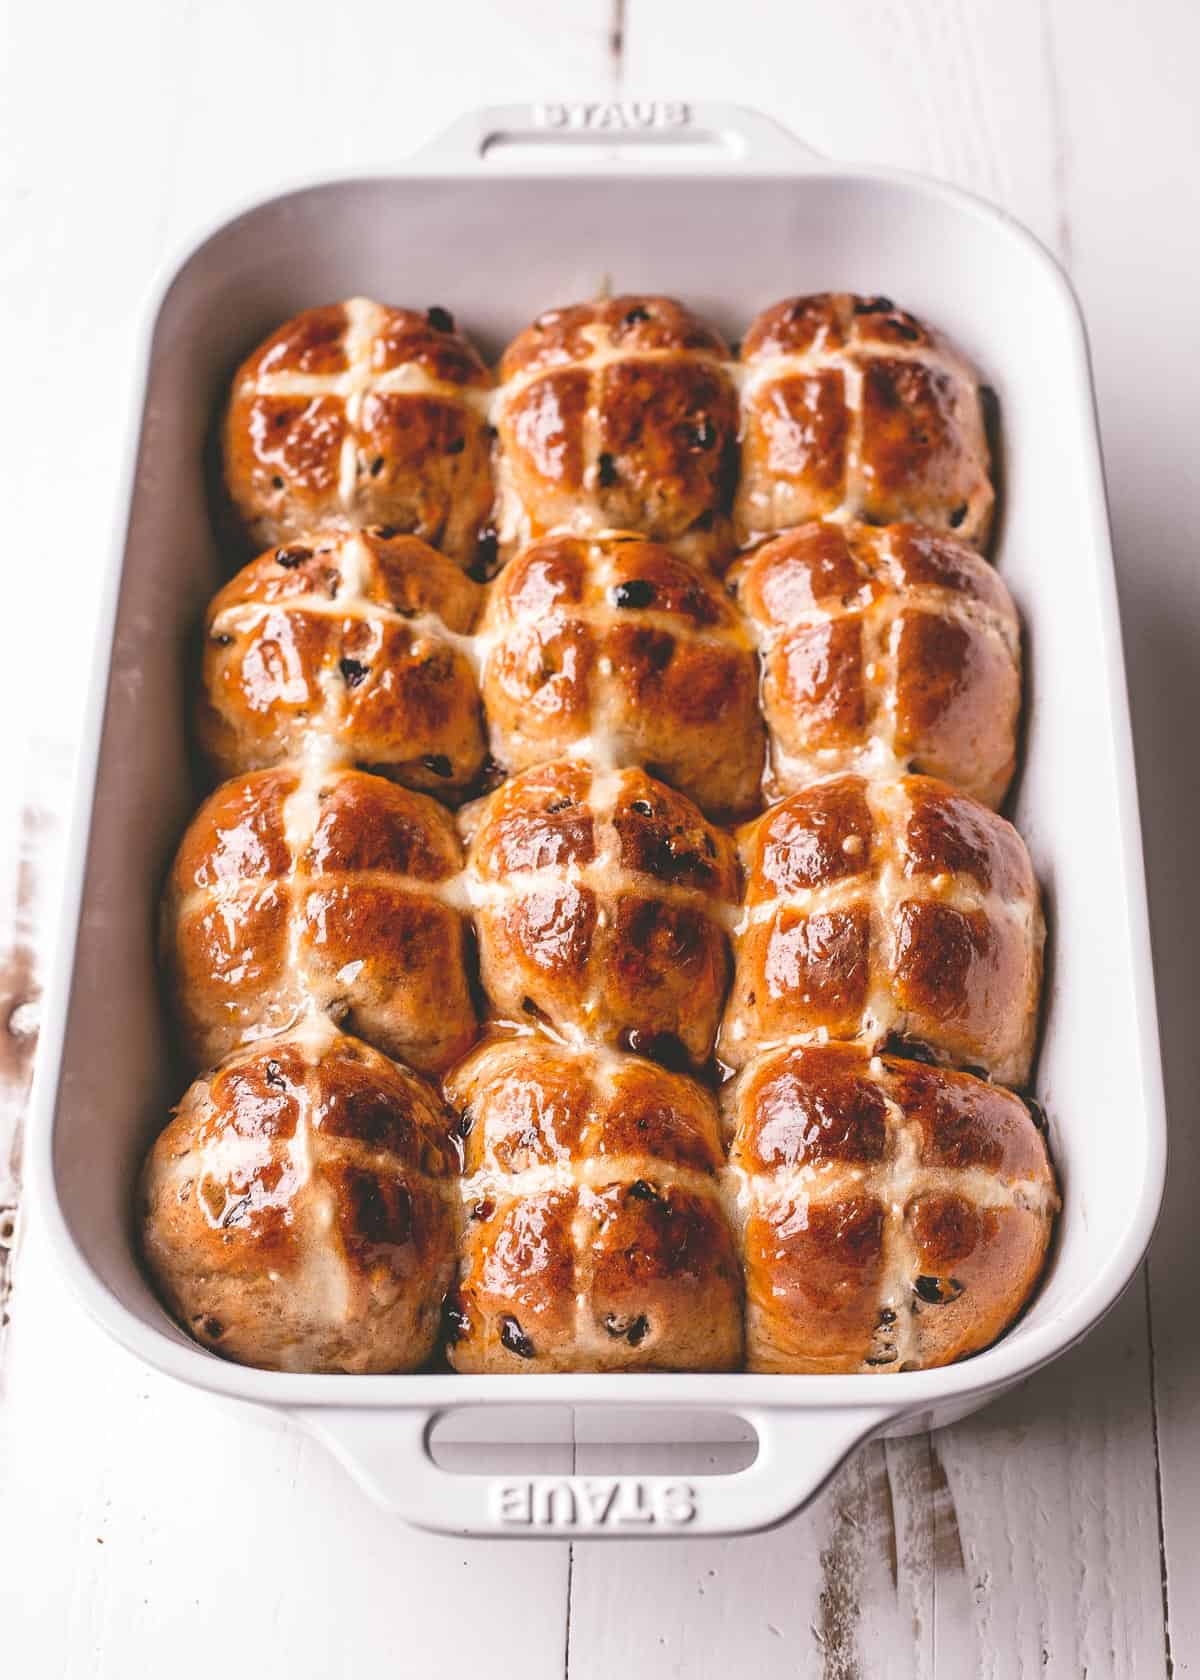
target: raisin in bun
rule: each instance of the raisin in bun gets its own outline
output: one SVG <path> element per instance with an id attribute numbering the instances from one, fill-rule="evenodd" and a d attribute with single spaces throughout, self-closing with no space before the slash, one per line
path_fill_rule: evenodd
<path id="1" fill-rule="evenodd" d="M 725 366 L 729 352 L 721 338 L 674 299 L 649 296 L 624 296 L 547 311 L 513 341 L 500 363 L 501 388 L 497 399 L 499 520 L 501 541 L 511 550 L 552 529 L 581 533 L 624 528 L 678 545 L 701 563 L 720 560 L 730 552 L 729 505 L 736 468 L 737 400 Z"/>
<path id="2" fill-rule="evenodd" d="M 460 1114 L 466 1155 L 459 1286 L 448 1315 L 448 1358 L 464 1373 L 604 1370 L 722 1370 L 741 1362 L 742 1336 L 739 1268 L 719 1194 L 718 1170 L 723 1162 L 715 1100 L 695 1082 L 643 1060 L 610 1052 L 568 1050 L 537 1035 L 486 1043 L 451 1077 L 447 1093 Z"/>
<path id="3" fill-rule="evenodd" d="M 359 298 L 307 311 L 284 324 L 247 359 L 235 376 L 223 430 L 226 484 L 254 549 L 291 541 L 320 526 L 384 524 L 425 539 L 464 566 L 474 564 L 492 501 L 490 428 L 486 417 L 493 379 L 445 309 L 393 309 Z"/>
<path id="4" fill-rule="evenodd" d="M 982 550 L 989 536 L 994 499 L 980 386 L 974 370 L 945 340 L 885 298 L 820 294 L 783 300 L 757 316 L 741 345 L 741 476 L 734 515 L 741 544 L 835 512 L 879 524 L 911 520 L 956 533 L 960 540 Z"/>
<path id="5" fill-rule="evenodd" d="M 144 1164 L 139 1203 L 144 1258 L 166 1304 L 183 1327 L 207 1348 L 239 1363 L 287 1371 L 391 1372 L 415 1369 L 427 1360 L 435 1345 L 445 1293 L 453 1277 L 457 1196 L 453 1180 L 457 1160 L 443 1104 L 419 1078 L 315 1017 L 304 1030 L 242 1051 L 190 1087 Z"/>
<path id="6" fill-rule="evenodd" d="M 737 866 L 731 839 L 707 823 L 690 801 L 637 769 L 600 773 L 577 761 L 565 761 L 527 771 L 504 784 L 465 819 L 474 829 L 464 884 L 475 911 L 482 985 L 496 1018 L 545 1023 L 574 1043 L 620 1047 L 667 1062 L 702 1064 L 711 1053 L 729 968 L 726 933 L 737 892 Z"/>
<path id="7" fill-rule="evenodd" d="M 457 898 L 463 854 L 453 820 L 435 801 L 362 771 L 285 767 L 230 780 L 207 799 L 185 834 L 168 880 L 161 917 L 164 966 L 186 1053 L 194 1067 L 209 1067 L 239 1045 L 285 1030 L 312 1008 L 423 1072 L 440 1073 L 468 1049 L 476 1030 L 466 964 L 467 934 Z"/>
<path id="8" fill-rule="evenodd" d="M 485 651 L 482 686 L 494 757 L 513 771 L 572 752 L 596 762 L 643 766 L 687 795 L 716 821 L 743 819 L 758 807 L 763 748 L 755 652 L 736 608 L 718 582 L 663 546 L 626 533 L 597 537 L 551 536 L 534 543 L 512 560 L 492 586 L 480 640 Z"/>
<path id="9" fill-rule="evenodd" d="M 956 540 L 918 525 L 872 526 L 815 521 L 763 544 L 731 573 L 729 579 L 761 651 L 762 703 L 771 745 L 770 792 L 779 798 L 826 774 L 848 770 L 910 769 L 938 777 L 994 807 L 1002 802 L 1014 771 L 1021 685 L 1019 620 L 1006 586 L 986 560 Z"/>
<path id="10" fill-rule="evenodd" d="M 735 974 L 720 1041 L 720 1056 L 739 1067 L 763 1047 L 789 1040 L 858 1040 L 873 1048 L 896 1034 L 922 1045 L 938 1059 L 975 1068 L 1006 1084 L 1022 1085 L 1029 1071 L 1036 1036 L 1044 930 L 1036 881 L 1024 843 L 1013 826 L 982 805 L 937 780 L 916 776 L 877 781 L 846 775 L 818 782 L 776 805 L 738 836 L 746 880 L 743 914 L 735 938 Z"/>
<path id="11" fill-rule="evenodd" d="M 207 615 L 197 732 L 201 748 L 219 775 L 229 776 L 310 754 L 326 762 L 353 762 L 378 770 L 414 788 L 447 795 L 460 794 L 478 773 L 485 757 L 483 722 L 468 633 L 479 609 L 482 591 L 451 562 L 418 539 L 367 533 L 326 532 L 268 551 L 245 568 L 215 596 Z"/>
<path id="12" fill-rule="evenodd" d="M 1002 1333 L 1027 1301 L 1041 1273 L 1059 1201 L 1044 1142 L 1023 1102 L 1011 1092 L 962 1073 L 886 1056 L 873 1058 L 859 1046 L 831 1046 L 776 1049 L 751 1064 L 728 1092 L 733 1135 L 726 1181 L 731 1212 L 739 1231 L 745 1271 L 747 1359 L 750 1370 L 780 1372 L 890 1372 L 940 1366 L 984 1349 Z"/>

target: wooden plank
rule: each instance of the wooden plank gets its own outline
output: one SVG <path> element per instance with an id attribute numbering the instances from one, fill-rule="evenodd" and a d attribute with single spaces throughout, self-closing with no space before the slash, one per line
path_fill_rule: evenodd
<path id="1" fill-rule="evenodd" d="M 551 26 L 534 0 L 464 0 L 454 8 L 400 8 L 374 0 L 335 13 L 280 0 L 254 5 L 160 6 L 156 0 L 117 0 L 104 11 L 4 7 L 0 64 L 0 148 L 7 237 L 0 245 L 0 283 L 20 329 L 8 335 L 8 380 L 23 396 L 0 415 L 0 443 L 21 469 L 6 488 L 5 657 L 0 663 L 0 708 L 19 728 L 0 742 L 0 771 L 11 794 L 29 787 L 24 871 L 18 871 L 16 798 L 0 823 L 0 1028 L 35 986 L 56 880 L 48 826 L 61 817 L 88 666 L 98 569 L 117 510 L 124 412 L 138 306 L 168 246 L 239 202 L 302 173 L 393 162 L 468 106 L 505 98 L 600 96 L 612 86 L 608 0 L 585 0 Z M 569 1560 L 567 1547 L 479 1548 L 421 1536 L 372 1508 L 325 1453 L 301 1436 L 165 1383 L 110 1346 L 67 1297 L 34 1225 L 14 1257 L 8 1344 L 0 1350 L 0 1612 L 6 1673 L 209 1676 L 218 1668 L 317 1677 L 445 1669 L 446 1656 L 513 1677 L 562 1674 Z M 8 1142 L 28 1066 L 28 1040 L 5 1043 L 10 1074 L 0 1105 L 0 1206 L 16 1199 Z M 539 1468 L 565 1469 L 564 1448 L 548 1448 Z M 0 1273 L 11 1251 L 0 1214 Z M 96 75 L 116 58 L 120 77 Z"/>
<path id="2" fill-rule="evenodd" d="M 61 850 L 62 827 L 60 817 L 69 785 L 70 754 L 57 742 L 10 743 L 0 753 L 0 773 L 7 772 L 10 786 L 24 791 L 16 826 L 0 831 L 0 1370 L 3 1366 L 20 1224 L 20 1199 L 24 1117 L 37 1041 L 45 943 L 53 922 L 53 896 Z M 28 746 L 28 757 L 23 759 L 22 748 Z"/>
<path id="3" fill-rule="evenodd" d="M 35 1226 L 23 1251 L 0 1418 L 0 1610 L 6 1674 L 114 1679 L 163 1673 L 181 1680 L 210 1680 L 215 1672 L 288 1676 L 296 1680 L 357 1680 L 372 1673 L 445 1673 L 448 1650 L 463 1669 L 537 1680 L 560 1680 L 564 1663 L 567 1545 L 486 1547 L 419 1534 L 375 1507 L 319 1445 L 273 1417 L 213 1399 L 159 1377 L 116 1348 L 68 1298 Z M 570 1446 L 538 1449 L 537 1470 L 568 1470 Z"/>
<path id="4" fill-rule="evenodd" d="M 942 173 L 1002 201 L 1072 258 L 1093 329 L 1123 579 L 1173 1100 L 1180 1115 L 1197 1076 L 1189 938 L 1196 891 L 1188 846 L 1197 806 L 1194 764 L 1150 756 L 1195 710 L 1196 575 L 1186 514 L 1195 477 L 1189 382 L 1163 364 L 1194 337 L 1188 281 L 1196 272 L 1191 90 L 1198 18 L 1177 3 L 1100 10 L 1081 1 L 979 0 L 968 9 L 927 0 L 786 9 L 745 0 L 735 18 L 669 0 L 627 0 L 625 91 L 738 98 L 771 110 L 828 151 Z M 13 650 L 0 667 L 0 704 L 11 719 L 31 712 L 50 743 L 73 734 L 94 592 L 92 565 L 120 460 L 108 399 L 124 385 L 138 284 L 167 239 L 286 174 L 396 156 L 465 105 L 499 97 L 596 97 L 609 88 L 609 6 L 576 7 L 566 31 L 530 2 L 397 12 L 376 0 L 306 26 L 293 4 L 188 9 L 126 3 L 72 16 L 72 52 L 57 51 L 55 14 L 9 9 L 0 144 L 19 234 L 0 248 L 0 284 L 18 309 L 9 367 L 24 402 L 6 413 L 8 458 L 22 460 L 8 507 L 22 562 L 7 571 Z M 534 1675 L 561 1669 L 567 1556 L 561 1548 L 462 1548 L 409 1535 L 371 1510 L 317 1448 L 155 1380 L 106 1344 L 68 1301 L 35 1237 L 19 1254 L 12 1335 L 0 1377 L 0 1620 L 13 1673 L 209 1673 L 215 1652 L 268 1673 L 363 1673 L 370 1661 L 445 1665 L 449 1629 L 455 1665 Z M 577 1673 L 770 1673 L 1151 1675 L 1164 1671 L 1145 1314 L 1136 1294 L 1086 1346 L 987 1413 L 934 1437 L 870 1447 L 809 1514 L 775 1534 L 744 1542 L 575 1548 L 571 1668 Z M 1197 1553 L 1200 1474 L 1192 1144 L 1177 1128 L 1172 1197 L 1152 1269 L 1166 1554 L 1184 1575 L 1170 1603 L 1176 1673 L 1200 1665 L 1200 1608 L 1185 1587 Z M 54 682 L 35 666 L 26 625 L 44 622 L 47 577 L 54 583 Z M 60 401 L 65 389 L 94 395 L 64 451 Z M 120 100 L 94 71 L 117 38 L 126 57 Z M 62 509 L 88 510 L 86 541 L 67 543 Z M 265 122 L 275 86 L 287 87 L 286 121 Z M 30 67 L 55 64 L 53 102 Z"/>
<path id="5" fill-rule="evenodd" d="M 844 4 L 779 6 L 774 0 L 739 0 L 735 15 L 679 0 L 629 0 L 625 18 L 624 88 L 633 98 L 669 95 L 730 100 L 761 108 L 831 159 L 871 161 L 951 180 L 1014 210 L 1048 243 L 1054 243 L 1061 221 L 1056 104 L 1057 71 L 1039 0 L 973 0 L 969 7 L 940 0 L 847 0 Z"/>
<path id="6" fill-rule="evenodd" d="M 1200 768 L 1186 732 L 1200 705 L 1200 577 L 1190 515 L 1200 488 L 1195 381 L 1187 369 L 1196 340 L 1195 295 L 1200 269 L 1200 218 L 1195 214 L 1197 130 L 1194 79 L 1188 70 L 1200 54 L 1200 12 L 1184 6 L 1094 8 L 1076 0 L 1055 9 L 1061 62 L 1074 65 L 1085 54 L 1090 70 L 1064 79 L 1064 123 L 1072 159 L 1069 186 L 1074 266 L 1092 337 L 1116 545 L 1138 764 L 1171 1136 L 1167 1193 L 1149 1272 L 1163 1527 L 1163 1579 L 1175 1675 L 1200 1674 L 1200 1599 L 1195 1590 L 1200 1543 L 1200 1272 L 1197 1260 L 1195 1186 L 1200 1175 L 1200 1140 L 1194 1120 L 1200 1079 L 1200 1037 L 1196 1030 L 1196 942 L 1200 905 L 1192 839 L 1200 826 Z"/>
<path id="7" fill-rule="evenodd" d="M 772 1680 L 803 1673 L 829 1680 L 962 1680 L 967 1675 L 999 1680 L 1044 1673 L 1138 1680 L 1163 1672 L 1164 1647 L 1158 1567 L 1152 1418 L 1146 1404 L 1146 1354 L 1140 1293 L 1134 1293 L 1086 1344 L 983 1413 L 936 1434 L 868 1444 L 809 1511 L 772 1533 L 736 1541 L 686 1541 L 648 1553 L 645 1541 L 624 1547 L 577 1546 L 573 1569 L 570 1680 L 746 1672 Z M 580 1470 L 689 1468 L 695 1449 L 579 1447 Z"/>
<path id="8" fill-rule="evenodd" d="M 1141 1284 L 1081 1349 L 987 1412 L 935 1436 L 868 1447 L 812 1510 L 778 1533 L 742 1543 L 685 1545 L 646 1573 L 646 1586 L 597 1548 L 576 1550 L 570 1666 L 574 1674 L 724 1671 L 922 1676 L 1163 1673 L 1165 1661 L 1149 1337 Z M 1111 267 L 1113 226 L 1099 227 L 1106 179 L 1095 182 L 1096 209 L 1079 196 L 1074 92 L 1091 86 L 1091 8 L 989 3 L 965 8 L 929 2 L 783 10 L 757 0 L 738 7 L 738 33 L 748 41 L 771 41 L 770 53 L 730 52 L 723 18 L 670 0 L 633 0 L 626 17 L 626 85 L 635 95 L 678 91 L 755 103 L 834 156 L 867 158 L 944 176 L 1006 205 L 1056 248 L 1111 306 L 1093 311 L 1093 330 L 1126 347 L 1123 377 L 1130 380 L 1142 328 L 1132 332 Z M 1095 94 L 1096 121 L 1109 123 L 1109 148 L 1124 148 L 1124 177 L 1145 176 L 1147 154 L 1113 118 L 1102 77 Z M 654 1664 L 652 1640 L 664 1636 L 666 1606 L 689 1602 Z M 1181 604 L 1180 650 L 1200 620 L 1191 597 Z M 1200 1501 L 1194 1447 L 1189 1475 L 1192 1544 Z M 721 1573 L 719 1604 L 698 1590 L 710 1568 Z M 1196 1287 L 1180 1252 L 1175 1292 Z M 1139 90 L 1139 111 L 1154 107 L 1149 84 Z M 1180 1439 L 1197 1442 L 1200 1420 L 1190 1420 Z M 1194 1316 L 1174 1315 L 1181 1341 Z M 1181 169 L 1188 155 L 1181 133 L 1175 140 Z M 1200 1652 L 1200 1641 L 1189 1627 L 1188 1650 Z"/>

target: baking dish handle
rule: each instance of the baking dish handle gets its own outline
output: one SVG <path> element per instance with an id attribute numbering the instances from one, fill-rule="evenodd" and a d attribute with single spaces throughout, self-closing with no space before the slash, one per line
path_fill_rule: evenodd
<path id="1" fill-rule="evenodd" d="M 324 1443 L 375 1501 L 421 1529 L 461 1537 L 583 1538 L 653 1538 L 737 1535 L 772 1527 L 806 1506 L 856 1446 L 899 1415 L 895 1409 L 866 1408 L 735 1409 L 757 1434 L 757 1455 L 748 1467 L 726 1474 L 695 1476 L 605 1474 L 483 1474 L 447 1470 L 433 1461 L 429 1439 L 441 1413 L 416 1409 L 318 1407 L 297 1409 L 297 1419 Z"/>
<path id="2" fill-rule="evenodd" d="M 421 172 L 461 175 L 485 171 L 491 161 L 510 164 L 518 154 L 521 162 L 546 171 L 640 167 L 680 166 L 751 173 L 794 172 L 821 155 L 773 119 L 753 109 L 729 103 L 656 100 L 544 102 L 484 107 L 467 112 L 417 152 L 410 167 Z"/>

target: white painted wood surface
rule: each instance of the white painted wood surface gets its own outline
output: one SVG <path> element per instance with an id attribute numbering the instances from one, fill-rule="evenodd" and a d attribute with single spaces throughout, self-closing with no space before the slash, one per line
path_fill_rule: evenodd
<path id="1" fill-rule="evenodd" d="M 642 1676 L 1095 1677 L 1200 1673 L 1200 1363 L 1194 1102 L 1200 1071 L 1195 1021 L 1197 757 L 1189 730 L 1200 699 L 1200 574 L 1191 535 L 1198 480 L 1195 294 L 1200 283 L 1195 79 L 1200 15 L 1181 0 L 841 0 L 737 0 L 585 0 L 553 11 L 530 0 L 461 0 L 455 8 L 350 0 L 335 12 L 301 0 L 37 7 L 0 5 L 0 291 L 11 313 L 0 443 L 9 462 L 0 738 L 0 1012 L 18 1011 L 0 1057 L 0 1302 L 19 1165 L 8 1148 L 27 1073 L 30 1002 L 54 907 L 55 851 L 78 721 L 97 561 L 107 537 L 121 446 L 110 405 L 124 396 L 136 305 L 157 260 L 196 225 L 289 175 L 400 156 L 469 104 L 550 97 L 710 95 L 760 105 L 833 157 L 878 160 L 947 177 L 1005 205 L 1068 261 L 1091 324 L 1115 523 L 1145 818 L 1174 1150 L 1167 1209 L 1146 1275 L 1087 1343 L 1000 1405 L 937 1436 L 869 1446 L 807 1513 L 776 1533 L 746 1541 L 471 1547 L 415 1535 L 374 1511 L 316 1446 L 266 1419 L 209 1403 L 138 1368 L 87 1324 L 53 1271 L 32 1215 L 21 1228 L 0 1344 L 0 1669 L 15 1676 L 209 1677 L 215 1668 L 300 1679 L 373 1673 Z M 579 1468 L 618 1463 L 617 1449 L 578 1448 Z"/>

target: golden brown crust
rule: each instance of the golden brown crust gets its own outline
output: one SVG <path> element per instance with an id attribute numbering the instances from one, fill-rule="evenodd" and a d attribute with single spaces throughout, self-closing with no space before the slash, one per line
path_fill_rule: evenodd
<path id="1" fill-rule="evenodd" d="M 677 300 L 661 296 L 625 295 L 545 311 L 512 342 L 501 359 L 498 375 L 503 383 L 523 374 L 582 361 L 599 343 L 623 353 L 675 351 L 704 353 L 723 358 L 729 355 L 723 339 Z"/>
<path id="2" fill-rule="evenodd" d="M 452 1277 L 457 1210 L 452 1177 L 458 1166 L 447 1111 L 421 1079 L 316 1019 L 302 1032 L 239 1052 L 208 1078 L 195 1081 L 148 1155 L 140 1184 L 139 1213 L 144 1257 L 164 1300 L 183 1327 L 207 1348 L 237 1362 L 278 1370 L 372 1372 L 411 1370 L 426 1362 L 435 1344 L 443 1301 Z"/>
<path id="3" fill-rule="evenodd" d="M 750 1064 L 728 1093 L 732 1140 L 727 1178 L 727 1197 L 742 1235 L 746 1285 L 747 1362 L 752 1371 L 883 1372 L 941 1366 L 990 1345 L 1021 1310 L 1039 1278 L 1059 1202 L 1045 1145 L 1024 1105 L 1014 1094 L 968 1075 L 887 1056 L 874 1058 L 856 1045 L 775 1049 Z"/>
<path id="4" fill-rule="evenodd" d="M 922 526 L 813 522 L 765 543 L 737 566 L 728 578 L 758 642 L 762 664 L 762 703 L 771 739 L 771 795 L 781 797 L 822 776 L 842 771 L 913 770 L 940 778 L 994 807 L 1002 802 L 1014 770 L 1021 687 L 1019 621 L 1007 589 L 992 567 L 963 543 Z"/>
<path id="5" fill-rule="evenodd" d="M 772 1371 L 890 1371 L 946 1364 L 1002 1335 L 1037 1283 L 1058 1201 L 1043 1141 L 1012 1092 L 890 1051 L 968 1065 L 1010 1084 L 1027 1077 L 1036 1031 L 1043 931 L 1036 883 L 1021 838 L 994 814 L 1012 778 L 1020 687 L 1019 623 L 1007 589 L 983 560 L 994 500 L 978 376 L 943 338 L 884 299 L 820 293 L 763 310 L 747 332 L 736 369 L 721 338 L 674 299 L 629 295 L 547 312 L 509 345 L 495 380 L 444 311 L 388 310 L 360 299 L 305 312 L 276 331 L 239 369 L 223 422 L 227 486 L 248 533 L 270 547 L 219 594 L 207 620 L 199 742 L 227 781 L 201 809 L 181 844 L 163 904 L 163 951 L 189 1055 L 222 1066 L 192 1087 L 147 1161 L 142 1183 L 145 1257 L 171 1309 L 198 1340 L 225 1356 L 279 1369 L 405 1371 L 429 1358 L 442 1308 L 450 1363 L 461 1372 L 732 1369 Z M 732 1154 L 725 1161 L 716 1099 L 692 1074 L 711 1056 L 733 969 L 719 1052 L 736 1076 L 723 1093 Z M 332 1029 L 333 1019 L 446 1082 L 453 1116 L 418 1077 Z M 474 920 L 490 1036 L 469 1055 L 476 1031 L 466 915 Z M 506 782 L 453 819 L 416 788 L 456 805 L 490 780 L 487 733 Z M 732 840 L 718 828 L 758 809 L 766 739 L 770 809 Z M 507 568 L 483 594 L 498 527 Z M 736 541 L 751 547 L 721 586 Z"/>
<path id="6" fill-rule="evenodd" d="M 527 770 L 498 789 L 479 812 L 468 859 L 467 885 L 475 906 L 483 987 L 497 1016 L 515 1021 L 543 1020 L 574 1039 L 702 1063 L 710 1053 L 729 968 L 723 922 L 737 894 L 737 873 L 732 844 L 682 796 L 638 770 L 595 772 L 576 760 Z"/>
<path id="7" fill-rule="evenodd" d="M 720 562 L 730 551 L 729 509 L 736 461 L 736 397 L 725 366 L 728 352 L 721 339 L 674 299 L 647 296 L 625 296 L 545 312 L 510 345 L 501 362 L 498 413 L 501 540 L 510 552 L 542 534 L 561 529 L 582 533 L 627 529 L 679 546 L 701 564 Z"/>
<path id="8" fill-rule="evenodd" d="M 764 737 L 757 709 L 757 669 L 752 645 L 729 595 L 710 577 L 663 546 L 629 534 L 595 537 L 551 536 L 533 544 L 512 560 L 492 586 L 482 631 L 485 658 L 482 687 L 495 758 L 516 772 L 576 750 L 622 765 L 642 764 L 658 779 L 682 790 L 716 821 L 739 820 L 758 808 Z"/>
<path id="9" fill-rule="evenodd" d="M 308 771 L 298 768 L 261 772 L 225 783 L 203 804 L 183 838 L 167 884 L 161 921 L 164 971 L 188 1061 L 197 1069 L 211 1066 L 240 1045 L 286 1030 L 313 1008 L 423 1072 L 440 1073 L 465 1053 L 477 1026 L 467 973 L 467 932 L 456 898 L 463 853 L 452 820 L 435 802 L 380 778 L 352 770 Z"/>
<path id="10" fill-rule="evenodd" d="M 474 562 L 492 501 L 490 462 L 491 434 L 485 412 L 492 376 L 445 310 L 389 309 L 361 298 L 304 312 L 275 331 L 236 373 L 223 428 L 226 483 L 253 547 L 285 543 L 325 525 L 385 524 L 433 543 L 464 567 Z"/>
<path id="11" fill-rule="evenodd" d="M 1028 1075 L 1036 1034 L 1044 934 L 1037 886 L 1023 841 L 1012 826 L 976 801 L 931 778 L 912 776 L 872 783 L 852 775 L 818 782 L 778 804 L 738 836 L 745 873 L 745 910 L 735 940 L 735 975 L 721 1035 L 720 1056 L 737 1067 L 766 1046 L 786 1040 L 859 1039 L 874 1047 L 896 1034 L 921 1043 L 940 1059 L 982 1069 L 1005 1084 L 1022 1084 Z"/>
<path id="12" fill-rule="evenodd" d="M 416 788 L 450 797 L 461 794 L 478 773 L 486 755 L 481 706 L 469 649 L 459 638 L 472 628 L 481 602 L 481 590 L 453 564 L 419 539 L 372 531 L 323 533 L 269 550 L 245 568 L 216 595 L 207 614 L 197 730 L 200 745 L 218 774 L 227 776 L 268 767 L 316 750 L 328 761 L 356 762 Z"/>
<path id="13" fill-rule="evenodd" d="M 738 1265 L 719 1195 L 718 1171 L 723 1159 L 713 1098 L 693 1081 L 641 1059 L 600 1051 L 571 1050 L 527 1034 L 485 1042 L 448 1081 L 448 1096 L 458 1110 L 466 1154 L 459 1286 L 449 1316 L 449 1359 L 458 1371 L 521 1372 L 582 1370 L 730 1369 L 741 1361 L 741 1321 Z"/>
<path id="14" fill-rule="evenodd" d="M 877 524 L 917 520 L 981 549 L 987 545 L 994 499 L 979 384 L 973 371 L 943 339 L 887 300 L 836 293 L 781 300 L 756 318 L 743 340 L 741 410 L 742 466 L 735 511 L 739 542 L 747 542 L 837 511 Z"/>

